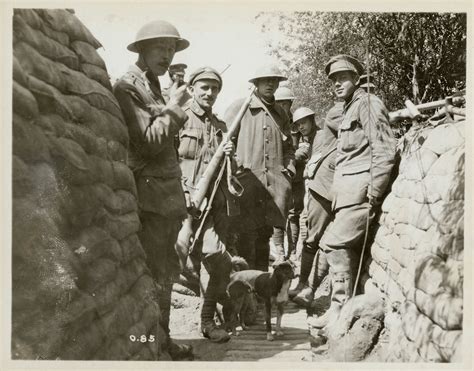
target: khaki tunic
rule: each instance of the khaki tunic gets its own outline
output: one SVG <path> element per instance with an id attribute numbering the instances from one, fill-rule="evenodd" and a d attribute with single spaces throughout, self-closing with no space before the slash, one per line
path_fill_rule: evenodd
<path id="1" fill-rule="evenodd" d="M 176 149 L 175 136 L 183 126 L 187 119 L 185 112 L 178 106 L 166 105 L 160 91 L 160 87 L 151 83 L 146 73 L 133 64 L 124 76 L 119 79 L 114 86 L 114 93 L 122 109 L 128 129 L 130 138 L 128 163 L 134 173 L 137 185 L 139 207 L 142 210 L 159 214 L 169 218 L 183 218 L 187 215 L 184 196 L 181 186 L 181 174 Z M 164 129 L 159 141 L 151 143 L 145 140 L 145 132 L 151 123 L 160 126 Z"/>
<path id="2" fill-rule="evenodd" d="M 239 179 L 245 189 L 244 193 L 240 199 L 241 207 L 241 222 L 243 227 L 254 229 L 264 226 L 285 226 L 289 208 L 291 204 L 291 179 L 282 172 L 286 169 L 295 175 L 294 150 L 291 140 L 289 118 L 279 105 L 269 105 L 266 112 L 264 104 L 258 97 L 254 96 L 251 101 L 249 108 L 243 116 L 239 132 L 236 137 L 237 142 L 235 159 L 240 169 Z M 245 99 L 240 99 L 233 103 L 225 113 L 225 121 L 230 124 L 236 116 Z"/>
<path id="3" fill-rule="evenodd" d="M 351 101 L 345 104 L 342 121 L 339 127 L 337 146 L 336 166 L 333 185 L 334 201 L 334 208 L 338 208 L 361 203 L 367 201 L 369 192 L 376 199 L 381 200 L 390 180 L 390 176 L 394 163 L 396 142 L 388 121 L 388 112 L 384 104 L 376 95 L 366 93 L 363 89 L 357 89 L 354 93 Z"/>

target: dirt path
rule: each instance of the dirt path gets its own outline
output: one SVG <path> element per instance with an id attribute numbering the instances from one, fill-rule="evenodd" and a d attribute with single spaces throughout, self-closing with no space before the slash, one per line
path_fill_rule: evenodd
<path id="1" fill-rule="evenodd" d="M 306 313 L 304 309 L 299 308 L 292 302 L 287 303 L 282 322 L 284 336 L 273 341 L 266 340 L 266 335 L 263 312 L 260 312 L 257 318 L 257 324 L 250 326 L 249 330 L 243 331 L 237 336 L 233 336 L 230 341 L 224 344 L 215 344 L 202 337 L 199 330 L 199 321 L 200 311 L 199 306 L 200 298 L 182 295 L 173 292 L 173 303 L 175 307 L 171 314 L 171 335 L 176 343 L 185 343 L 193 345 L 196 361 L 271 361 L 298 362 L 311 360 L 311 348 L 309 340 L 309 334 L 306 322 Z M 272 323 L 274 326 L 276 319 L 276 311 L 272 312 Z"/>

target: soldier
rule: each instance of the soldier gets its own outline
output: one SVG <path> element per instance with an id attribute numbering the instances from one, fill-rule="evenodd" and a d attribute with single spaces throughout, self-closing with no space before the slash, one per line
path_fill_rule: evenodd
<path id="1" fill-rule="evenodd" d="M 169 98 L 169 92 L 175 82 L 177 82 L 179 86 L 184 83 L 185 69 L 186 71 L 187 65 L 183 63 L 178 63 L 176 64 L 172 64 L 168 69 L 168 74 L 170 78 L 170 85 L 166 88 L 162 89 L 162 94 L 166 102 Z"/>
<path id="2" fill-rule="evenodd" d="M 331 271 L 332 283 L 331 304 L 329 310 L 322 316 L 309 322 L 313 327 L 321 328 L 336 319 L 342 306 L 352 295 L 356 267 L 359 260 L 356 250 L 361 244 L 388 185 L 395 157 L 395 141 L 389 124 L 387 108 L 379 98 L 357 87 L 359 83 L 359 77 L 363 72 L 363 67 L 357 59 L 347 55 L 339 55 L 330 59 L 325 68 L 326 75 L 333 81 L 336 97 L 344 100 L 343 117 L 338 133 L 336 164 L 332 190 L 334 216 L 320 241 L 320 247 L 324 250 Z"/>
<path id="3" fill-rule="evenodd" d="M 294 261 L 298 260 L 296 256 L 296 247 L 300 231 L 300 216 L 304 208 L 305 186 L 303 177 L 305 165 L 311 155 L 311 147 L 316 134 L 319 129 L 315 121 L 315 112 L 306 107 L 300 107 L 294 112 L 293 117 L 292 136 L 298 138 L 295 154 L 296 169 L 296 173 L 292 183 L 293 208 L 289 211 L 287 234 L 290 236 L 289 240 L 288 257 Z M 298 135 L 293 134 L 295 131 Z"/>
<path id="4" fill-rule="evenodd" d="M 237 145 L 235 159 L 240 168 L 238 176 L 245 190 L 240 200 L 241 215 L 235 223 L 240 230 L 239 254 L 244 257 L 252 268 L 268 271 L 269 259 L 269 242 L 274 226 L 285 228 L 291 194 L 291 180 L 295 173 L 294 158 L 294 150 L 291 143 L 289 119 L 283 109 L 275 103 L 274 94 L 280 82 L 286 79 L 277 67 L 272 65 L 260 67 L 250 82 L 256 86 L 256 92 L 241 122 L 240 130 L 236 138 Z M 233 103 L 226 112 L 225 116 L 227 122 L 231 122 L 236 115 L 244 100 L 240 99 Z"/>
<path id="5" fill-rule="evenodd" d="M 180 164 L 183 174 L 183 185 L 189 207 L 198 182 L 220 143 L 227 128 L 225 123 L 217 118 L 212 112 L 212 108 L 222 87 L 222 79 L 219 73 L 210 67 L 202 67 L 193 72 L 190 76 L 189 81 L 192 101 L 185 111 L 189 119 L 179 133 L 180 140 L 179 151 Z M 224 342 L 230 339 L 228 333 L 223 329 L 217 327 L 214 321 L 217 300 L 222 302 L 226 297 L 226 287 L 229 281 L 231 268 L 231 255 L 226 251 L 225 238 L 227 231 L 227 225 L 226 200 L 229 196 L 222 180 L 219 186 L 213 202 L 211 211 L 205 220 L 198 241 L 192 253 L 194 266 L 202 261 L 205 269 L 200 270 L 198 265 L 193 270 L 200 271 L 201 283 L 204 299 L 201 311 L 201 329 L 204 336 L 215 342 Z M 227 156 L 232 156 L 234 151 L 234 144 L 229 140 L 223 150 Z M 197 220 L 192 227 L 195 232 L 198 228 L 201 220 Z"/>
<path id="6" fill-rule="evenodd" d="M 295 201 L 295 192 L 298 193 L 299 187 L 302 180 L 302 176 L 299 180 L 298 164 L 296 164 L 296 174 L 292 182 L 292 187 L 293 203 L 290 210 L 286 228 L 288 244 L 288 252 L 292 251 L 296 244 L 294 240 L 294 235 L 299 232 L 299 224 L 295 225 L 295 219 L 299 223 L 299 211 Z M 292 122 L 292 118 L 291 107 L 295 98 L 295 97 L 291 90 L 285 86 L 280 86 L 275 93 L 275 100 L 290 118 L 290 122 Z M 274 227 L 272 238 L 272 240 L 275 250 L 271 252 L 271 260 L 284 260 L 285 256 L 284 242 L 285 228 L 278 227 Z M 299 140 L 299 132 L 292 129 L 291 132 L 293 146 L 296 150 Z M 296 234 L 296 241 L 298 236 Z"/>
<path id="7" fill-rule="evenodd" d="M 134 173 L 137 189 L 140 220 L 142 226 L 138 236 L 147 256 L 147 263 L 158 288 L 158 296 L 161 313 L 160 323 L 167 335 L 167 341 L 165 345 L 173 360 L 192 356 L 192 348 L 188 346 L 179 346 L 172 342 L 169 335 L 169 321 L 172 285 L 179 275 L 180 267 L 174 246 L 182 221 L 187 215 L 185 199 L 181 184 L 181 174 L 175 144 L 175 136 L 187 121 L 187 116 L 182 107 L 189 97 L 186 85 L 179 87 L 175 84 L 171 89 L 168 104 L 164 102 L 158 77 L 166 73 L 175 53 L 189 47 L 189 42 L 181 37 L 175 27 L 167 22 L 159 20 L 147 23 L 138 32 L 134 41 L 126 48 L 138 54 L 138 60 L 115 84 L 114 93 L 121 107 L 128 128 L 130 140 L 129 165 Z"/>
<path id="8" fill-rule="evenodd" d="M 305 168 L 305 174 L 308 189 L 306 210 L 308 235 L 303 245 L 299 281 L 295 289 L 290 291 L 290 295 L 297 304 L 307 307 L 312 302 L 315 292 L 328 272 L 328 264 L 324 254 L 319 247 L 319 241 L 323 234 L 333 215 L 331 208 L 332 195 L 330 190 L 332 186 L 335 166 L 337 131 L 342 118 L 343 102 L 338 102 L 327 113 L 322 131 L 316 137 L 312 145 L 311 156 Z"/>

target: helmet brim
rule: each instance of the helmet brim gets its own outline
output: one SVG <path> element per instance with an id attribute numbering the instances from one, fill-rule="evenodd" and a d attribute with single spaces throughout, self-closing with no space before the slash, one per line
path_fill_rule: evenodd
<path id="1" fill-rule="evenodd" d="M 176 47 L 175 52 L 178 52 L 183 50 L 189 47 L 190 44 L 188 40 L 181 38 L 177 38 L 176 36 L 172 35 L 162 35 L 164 36 L 157 37 L 153 37 L 142 39 L 141 40 L 130 43 L 127 47 L 128 50 L 135 53 L 139 53 L 140 52 L 138 46 L 142 42 L 151 40 L 156 39 L 167 38 L 171 38 L 176 40 Z"/>
<path id="2" fill-rule="evenodd" d="M 255 83 L 257 80 L 265 78 L 278 78 L 279 80 L 279 82 L 288 80 L 287 79 L 287 77 L 280 75 L 262 75 L 264 76 L 260 76 L 247 80 L 251 83 Z"/>

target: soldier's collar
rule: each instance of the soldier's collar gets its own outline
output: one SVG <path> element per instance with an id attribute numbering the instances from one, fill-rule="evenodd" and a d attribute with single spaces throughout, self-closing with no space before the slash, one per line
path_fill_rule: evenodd
<path id="1" fill-rule="evenodd" d="M 190 109 L 197 115 L 200 116 L 208 115 L 211 119 L 213 115 L 212 111 L 208 112 L 206 112 L 194 99 L 190 105 Z"/>
<path id="2" fill-rule="evenodd" d="M 263 108 L 264 106 L 264 104 L 260 98 L 254 95 L 253 94 L 249 107 L 252 108 Z"/>
<path id="3" fill-rule="evenodd" d="M 363 89 L 359 88 L 357 88 L 354 92 L 350 101 L 348 102 L 344 102 L 344 111 L 346 111 L 349 106 L 353 104 L 352 103 L 364 95 L 365 91 Z"/>

